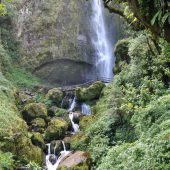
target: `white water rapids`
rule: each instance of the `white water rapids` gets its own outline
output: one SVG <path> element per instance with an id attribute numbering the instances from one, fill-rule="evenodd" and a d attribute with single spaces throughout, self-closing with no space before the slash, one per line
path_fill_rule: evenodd
<path id="1" fill-rule="evenodd" d="M 70 154 L 70 151 L 67 151 L 66 148 L 65 144 L 62 140 L 63 149 L 64 150 L 60 152 L 60 157 L 59 155 L 58 160 L 55 154 L 56 146 L 54 149 L 54 154 L 51 153 L 51 144 L 47 144 L 48 148 L 48 155 L 46 155 L 46 165 L 48 170 L 56 170 L 58 167 L 60 163 L 66 156 Z M 51 163 L 50 158 L 52 156 L 56 158 L 56 163 L 54 164 Z"/>
<path id="2" fill-rule="evenodd" d="M 94 34 L 94 36 L 92 36 L 92 44 L 93 44 L 96 51 L 96 64 L 97 74 L 98 78 L 102 80 L 102 78 L 112 79 L 113 75 L 112 69 L 113 67 L 113 61 L 114 59 L 112 50 L 112 46 L 108 39 L 107 29 L 106 28 L 104 11 L 103 0 L 92 0 L 92 14 L 91 21 Z"/>

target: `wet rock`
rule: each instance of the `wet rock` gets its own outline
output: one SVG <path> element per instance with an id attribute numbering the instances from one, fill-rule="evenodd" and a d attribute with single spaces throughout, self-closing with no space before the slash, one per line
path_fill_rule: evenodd
<path id="1" fill-rule="evenodd" d="M 70 136 L 66 136 L 63 140 L 65 144 L 67 150 L 70 150 L 71 137 Z"/>
<path id="2" fill-rule="evenodd" d="M 45 120 L 41 118 L 38 118 L 34 119 L 31 123 L 31 127 L 33 131 L 38 132 L 42 132 L 40 133 L 44 132 L 45 127 L 47 126 Z"/>
<path id="3" fill-rule="evenodd" d="M 64 136 L 67 129 L 68 129 L 68 125 L 66 121 L 61 118 L 55 117 L 50 120 L 52 121 L 50 121 L 45 133 L 45 138 L 47 141 L 51 141 L 57 139 L 62 139 Z"/>
<path id="4" fill-rule="evenodd" d="M 43 135 L 37 132 L 33 132 L 32 134 L 33 134 L 31 138 L 33 144 L 43 149 L 43 151 L 46 147 L 43 136 L 41 136 Z"/>
<path id="5" fill-rule="evenodd" d="M 82 114 L 79 112 L 73 112 L 73 119 L 74 123 L 79 124 L 80 118 L 81 120 Z"/>
<path id="6" fill-rule="evenodd" d="M 61 140 L 55 140 L 51 142 L 51 152 L 52 154 L 56 154 L 57 156 L 62 150 L 63 152 L 63 148 L 62 141 Z M 55 152 L 56 153 L 54 153 L 54 152 Z"/>
<path id="7" fill-rule="evenodd" d="M 47 116 L 47 109 L 45 105 L 46 104 L 40 103 L 32 103 L 28 104 L 24 107 L 23 116 L 26 121 L 28 121 L 32 120 L 36 118 L 46 118 Z"/>
<path id="8" fill-rule="evenodd" d="M 64 169 L 67 170 L 73 170 L 77 169 L 82 170 L 90 170 L 91 168 L 90 163 L 91 165 L 90 155 L 86 152 L 80 151 L 78 151 L 70 155 L 65 159 L 62 161 L 61 162 L 58 169 L 60 170 Z"/>
<path id="9" fill-rule="evenodd" d="M 82 102 L 87 101 L 94 100 L 99 98 L 102 90 L 105 86 L 105 84 L 99 81 L 96 82 L 92 84 L 92 85 L 87 88 L 80 88 L 80 87 L 76 89 L 76 94 L 77 100 Z"/>
<path id="10" fill-rule="evenodd" d="M 57 157 L 53 154 L 51 154 L 49 158 L 49 160 L 52 164 L 53 166 L 57 161 Z"/>
<path id="11" fill-rule="evenodd" d="M 50 100 L 54 103 L 58 105 L 59 106 L 61 106 L 61 104 L 63 97 L 63 92 L 57 88 L 52 88 L 54 89 L 49 90 L 47 94 L 46 93 L 46 98 Z"/>

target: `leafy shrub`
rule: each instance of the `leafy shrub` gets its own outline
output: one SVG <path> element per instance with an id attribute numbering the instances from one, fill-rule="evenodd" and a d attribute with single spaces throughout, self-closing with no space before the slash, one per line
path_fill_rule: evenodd
<path id="1" fill-rule="evenodd" d="M 10 152 L 4 153 L 0 151 L 0 169 L 7 170 L 13 170 L 14 168 L 14 162 L 12 152 L 11 154 Z"/>

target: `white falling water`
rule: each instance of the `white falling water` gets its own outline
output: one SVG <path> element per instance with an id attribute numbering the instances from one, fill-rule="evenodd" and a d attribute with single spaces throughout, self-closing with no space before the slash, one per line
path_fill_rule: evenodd
<path id="1" fill-rule="evenodd" d="M 76 106 L 76 98 L 74 97 L 75 98 L 71 101 L 70 106 L 68 110 L 68 112 L 72 112 Z"/>
<path id="2" fill-rule="evenodd" d="M 76 106 L 76 99 L 74 96 L 74 100 L 73 98 L 71 105 L 70 103 L 70 106 L 68 110 L 69 114 L 69 118 L 71 122 L 73 130 L 74 130 L 74 133 L 78 132 L 79 128 L 79 125 L 74 123 L 73 119 L 74 117 L 74 115 L 72 111 L 73 111 Z"/>
<path id="3" fill-rule="evenodd" d="M 90 115 L 91 114 L 91 110 L 90 106 L 85 103 L 84 102 L 81 106 L 81 112 L 86 115 Z"/>
<path id="4" fill-rule="evenodd" d="M 51 153 L 51 149 L 50 151 L 51 147 L 51 144 L 47 144 L 48 148 L 48 155 L 46 155 L 46 166 L 48 170 L 56 170 L 58 167 L 60 163 L 64 158 L 70 154 L 70 151 L 67 151 L 65 145 L 65 144 L 62 140 L 63 149 L 64 150 L 60 152 L 60 155 L 55 164 L 52 164 L 50 161 L 50 157 L 52 154 Z M 54 156 L 55 154 L 55 149 L 54 151 Z"/>
<path id="5" fill-rule="evenodd" d="M 79 125 L 74 123 L 73 119 L 74 117 L 74 116 L 73 112 L 70 112 L 69 115 L 69 117 L 71 121 L 74 132 L 74 133 L 78 132 L 79 128 Z"/>
<path id="6" fill-rule="evenodd" d="M 96 52 L 97 59 L 96 60 L 96 64 L 97 74 L 98 78 L 102 80 L 102 78 L 104 78 L 111 79 L 113 76 L 112 67 L 113 69 L 113 57 L 112 46 L 108 39 L 108 38 L 105 21 L 104 14 L 103 0 L 92 0 L 92 16 L 91 20 L 95 36 L 92 36 L 92 42 L 95 48 Z"/>

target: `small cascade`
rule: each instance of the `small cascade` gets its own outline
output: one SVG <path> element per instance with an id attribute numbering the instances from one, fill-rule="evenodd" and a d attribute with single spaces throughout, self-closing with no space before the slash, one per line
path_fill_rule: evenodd
<path id="1" fill-rule="evenodd" d="M 91 110 L 90 106 L 85 103 L 82 103 L 81 108 L 81 112 L 86 115 L 91 115 Z"/>
<path id="2" fill-rule="evenodd" d="M 74 109 L 76 105 L 76 98 L 74 96 L 74 100 L 73 98 L 71 102 L 70 101 L 70 106 L 68 110 L 68 112 L 72 112 Z"/>
<path id="3" fill-rule="evenodd" d="M 69 115 L 69 117 L 71 121 L 74 132 L 74 133 L 78 132 L 79 128 L 79 125 L 74 123 L 73 119 L 74 117 L 74 116 L 73 112 L 70 112 Z"/>
<path id="4" fill-rule="evenodd" d="M 70 154 L 70 151 L 67 151 L 66 148 L 64 141 L 62 141 L 63 149 L 64 150 L 60 152 L 60 155 L 57 160 L 57 156 L 55 154 L 56 148 L 57 150 L 56 145 L 54 149 L 54 154 L 51 154 L 51 149 L 50 151 L 51 147 L 51 144 L 47 144 L 48 148 L 48 155 L 46 157 L 46 165 L 48 170 L 56 170 L 58 167 L 60 163 L 64 158 Z"/>
<path id="5" fill-rule="evenodd" d="M 70 105 L 70 108 L 68 110 L 69 114 L 69 118 L 72 124 L 72 128 L 73 128 L 75 134 L 78 130 L 79 128 L 79 125 L 74 123 L 73 119 L 74 117 L 74 115 L 72 111 L 73 111 L 76 106 L 76 99 L 75 96 Z"/>

